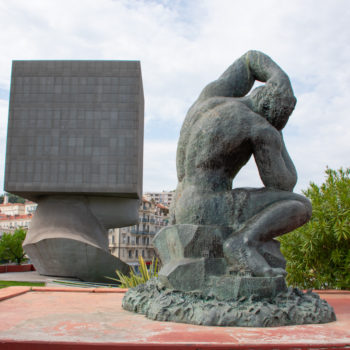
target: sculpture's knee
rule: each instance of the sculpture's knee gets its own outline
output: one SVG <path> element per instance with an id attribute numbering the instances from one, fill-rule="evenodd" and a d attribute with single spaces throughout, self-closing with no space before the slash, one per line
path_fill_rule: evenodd
<path id="1" fill-rule="evenodd" d="M 302 211 L 301 220 L 302 222 L 300 226 L 303 225 L 309 221 L 312 215 L 312 208 L 311 201 L 307 198 L 303 196 L 300 195 L 299 194 L 297 199 L 300 204 L 302 204 Z"/>
<path id="2" fill-rule="evenodd" d="M 305 205 L 304 203 L 306 210 L 306 215 L 307 219 L 306 222 L 307 222 L 311 219 L 312 213 L 312 208 L 311 201 L 309 199 L 305 198 Z"/>

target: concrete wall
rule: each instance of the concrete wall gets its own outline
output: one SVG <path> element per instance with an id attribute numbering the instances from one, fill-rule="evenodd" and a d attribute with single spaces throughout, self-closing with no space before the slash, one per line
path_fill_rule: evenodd
<path id="1" fill-rule="evenodd" d="M 35 200 L 36 196 L 42 193 L 59 193 L 104 194 L 138 198 L 142 196 L 143 124 L 144 104 L 140 62 L 136 61 L 13 61 L 12 73 L 5 176 L 5 190 Z"/>

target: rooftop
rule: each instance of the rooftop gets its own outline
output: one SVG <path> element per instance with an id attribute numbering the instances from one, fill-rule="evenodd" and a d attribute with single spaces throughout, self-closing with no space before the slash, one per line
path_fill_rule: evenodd
<path id="1" fill-rule="evenodd" d="M 33 215 L 32 214 L 18 215 L 11 215 L 1 214 L 0 212 L 0 220 L 10 220 L 27 219 L 31 219 Z"/>

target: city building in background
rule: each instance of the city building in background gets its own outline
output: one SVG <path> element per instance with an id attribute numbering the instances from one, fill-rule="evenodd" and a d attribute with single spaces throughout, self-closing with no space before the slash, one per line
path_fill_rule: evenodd
<path id="1" fill-rule="evenodd" d="M 0 238 L 5 231 L 5 233 L 14 232 L 16 229 L 21 228 L 28 229 L 30 223 L 32 218 L 32 214 L 20 215 L 6 215 L 0 214 Z"/>
<path id="2" fill-rule="evenodd" d="M 8 203 L 8 196 L 4 194 L 4 202 L 0 206 L 0 237 L 3 232 L 12 232 L 18 228 L 22 227 L 26 229 L 28 228 L 33 215 L 37 207 L 37 204 L 31 201 L 25 201 L 25 203 Z"/>
<path id="3" fill-rule="evenodd" d="M 175 195 L 175 190 L 171 191 L 153 192 L 148 192 L 144 194 L 144 198 L 149 201 L 151 201 L 152 199 L 156 202 L 154 203 L 159 203 L 163 204 L 169 208 Z"/>
<path id="4" fill-rule="evenodd" d="M 139 208 L 139 224 L 134 226 L 112 229 L 109 232 L 109 248 L 111 253 L 130 265 L 137 267 L 139 256 L 142 256 L 147 264 L 150 264 L 155 254 L 154 248 L 152 242 L 155 235 L 161 228 L 168 225 L 169 215 L 169 211 L 168 207 L 160 203 L 148 200 L 144 196 Z"/>

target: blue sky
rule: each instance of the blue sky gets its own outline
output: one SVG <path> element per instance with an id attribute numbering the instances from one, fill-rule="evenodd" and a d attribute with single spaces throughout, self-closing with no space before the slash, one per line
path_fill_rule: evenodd
<path id="1" fill-rule="evenodd" d="M 0 186 L 3 182 L 4 162 L 11 65 L 13 59 L 128 59 L 141 61 L 145 101 L 144 191 L 157 191 L 174 189 L 176 185 L 175 153 L 178 136 L 186 112 L 206 84 L 215 79 L 237 58 L 250 49 L 261 50 L 273 58 L 289 74 L 298 102 L 296 108 L 284 132 L 287 148 L 297 168 L 299 177 L 296 192 L 306 188 L 310 181 L 322 183 L 326 166 L 336 168 L 349 166 L 350 134 L 350 68 L 350 24 L 350 2 L 346 0 L 296 0 L 292 1 L 270 0 L 186 0 L 179 1 L 125 0 L 49 0 L 0 0 Z M 234 182 L 235 187 L 261 185 L 253 160 L 243 169 Z"/>
<path id="2" fill-rule="evenodd" d="M 9 90 L 7 89 L 0 88 L 0 99 L 3 100 L 7 101 L 9 97 Z"/>

